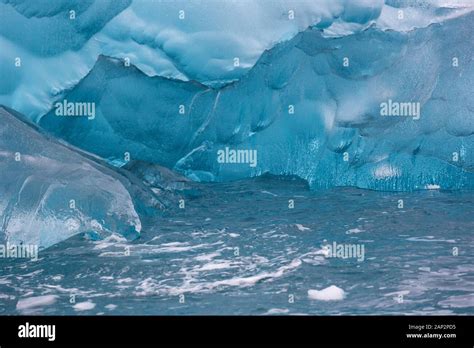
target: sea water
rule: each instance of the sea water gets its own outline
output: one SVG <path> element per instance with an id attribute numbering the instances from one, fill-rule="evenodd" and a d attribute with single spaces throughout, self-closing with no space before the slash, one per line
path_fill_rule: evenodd
<path id="1" fill-rule="evenodd" d="M 83 235 L 73 237 L 40 252 L 37 260 L 23 259 L 0 259 L 0 314 L 37 314 L 52 315 L 75 314 L 100 315 L 256 315 L 273 314 L 277 315 L 398 314 L 474 314 L 474 192 L 427 190 L 408 193 L 380 192 L 351 188 L 311 191 L 303 180 L 266 176 L 259 178 L 225 183 L 195 184 L 200 193 L 186 199 L 186 204 L 168 209 L 165 215 L 144 221 L 141 237 L 133 242 L 114 234 L 98 241 Z"/>

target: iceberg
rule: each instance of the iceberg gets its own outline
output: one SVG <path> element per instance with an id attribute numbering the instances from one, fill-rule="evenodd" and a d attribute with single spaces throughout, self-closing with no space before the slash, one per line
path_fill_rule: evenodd
<path id="1" fill-rule="evenodd" d="M 96 235 L 113 232 L 122 234 L 129 239 L 137 239 L 142 229 L 142 224 L 139 213 L 145 213 L 147 207 L 159 206 L 159 202 L 140 182 L 129 174 L 110 168 L 93 156 L 53 139 L 28 121 L 24 116 L 6 107 L 0 107 L 0 176 L 0 242 L 7 245 L 37 245 L 41 250 L 79 233 L 92 233 Z"/>
<path id="2" fill-rule="evenodd" d="M 350 35 L 331 37 L 321 28 L 312 27 L 266 51 L 251 70 L 237 81 L 218 87 L 211 87 L 196 81 L 187 81 L 148 75 L 121 59 L 100 56 L 90 73 L 59 100 L 94 103 L 97 116 L 92 120 L 82 117 L 68 118 L 58 117 L 53 109 L 42 117 L 38 124 L 71 143 L 109 160 L 121 158 L 125 152 L 134 160 L 156 163 L 176 170 L 189 178 L 199 181 L 224 181 L 256 176 L 266 173 L 278 175 L 295 175 L 306 180 L 313 189 L 344 186 L 381 190 L 406 191 L 436 187 L 443 189 L 474 188 L 474 97 L 472 83 L 474 76 L 472 33 L 474 29 L 474 12 L 467 13 L 424 27 L 404 31 L 386 30 L 374 26 Z M 242 153 L 256 151 L 254 164 L 219 161 L 217 155 L 223 151 Z"/>
<path id="3" fill-rule="evenodd" d="M 383 30 L 407 31 L 460 16 L 474 9 L 472 0 L 428 0 L 418 1 L 376 0 L 246 1 L 206 1 L 92 0 L 39 0 L 35 1 L 15 0 L 0 0 L 0 73 L 4 78 L 0 79 L 0 102 L 24 114 L 34 121 L 49 110 L 54 100 L 78 83 L 90 70 L 100 54 L 125 59 L 150 76 L 163 76 L 187 81 L 196 80 L 210 86 L 219 86 L 226 82 L 240 79 L 253 67 L 264 51 L 310 27 L 319 28 L 325 37 L 343 37 L 373 27 Z M 21 67 L 17 66 L 17 59 L 21 59 Z M 404 18 L 398 18 L 401 10 Z"/>
<path id="4" fill-rule="evenodd" d="M 333 285 L 321 290 L 311 290 L 313 289 L 308 290 L 308 295 L 309 299 L 313 300 L 326 301 L 333 301 L 342 300 L 346 297 L 346 293 L 340 288 L 334 285 Z"/>

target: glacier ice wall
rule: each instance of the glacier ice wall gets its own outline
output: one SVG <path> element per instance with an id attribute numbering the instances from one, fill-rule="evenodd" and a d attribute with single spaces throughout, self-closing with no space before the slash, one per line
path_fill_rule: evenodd
<path id="1" fill-rule="evenodd" d="M 219 1 L 213 0 L 191 1 L 107 0 L 0 0 L 0 76 L 0 104 L 6 105 L 35 120 L 50 109 L 53 102 L 88 73 L 100 54 L 130 59 L 131 63 L 150 76 L 156 75 L 186 80 L 197 80 L 208 85 L 218 85 L 230 80 L 239 79 L 251 69 L 264 51 L 279 42 L 290 39 L 310 26 L 320 28 L 326 37 L 339 37 L 353 34 L 372 25 L 383 30 L 407 31 L 458 16 L 474 9 L 472 0 L 412 0 L 408 1 L 386 0 L 325 0 Z M 17 58 L 21 58 L 21 68 L 14 65 Z M 403 21 L 398 18 L 400 9 L 404 14 Z M 240 64 L 234 64 L 237 57 Z M 75 11 L 72 19 L 70 11 Z"/>
<path id="2" fill-rule="evenodd" d="M 0 239 L 1 243 L 37 245 L 41 248 L 48 247 L 77 233 L 86 232 L 102 233 L 115 232 L 123 234 L 127 238 L 133 239 L 140 235 L 142 225 L 137 210 L 153 204 L 154 198 L 136 182 L 97 162 L 90 156 L 55 140 L 44 134 L 13 110 L 0 107 Z"/>
<path id="3" fill-rule="evenodd" d="M 313 188 L 350 185 L 365 188 L 389 190 L 409 190 L 436 187 L 451 189 L 473 187 L 474 142 L 474 75 L 472 34 L 474 27 L 474 14 L 469 12 L 437 24 L 406 31 L 384 30 L 374 27 L 348 35 L 332 37 L 319 28 L 311 28 L 265 52 L 254 67 L 238 81 L 219 88 L 211 88 L 198 82 L 148 76 L 133 66 L 127 67 L 122 60 L 101 56 L 92 70 L 80 83 L 64 95 L 64 100 L 96 103 L 97 111 L 96 119 L 57 117 L 53 109 L 41 119 L 41 125 L 70 142 L 109 159 L 122 158 L 127 151 L 133 159 L 157 163 L 179 170 L 195 180 L 230 180 L 264 173 L 297 175 L 307 180 Z M 217 152 L 225 147 L 244 150 L 255 149 L 258 154 L 258 165 L 219 163 L 216 159 Z M 421 104 L 421 117 L 382 117 L 380 105 L 388 100 Z"/>

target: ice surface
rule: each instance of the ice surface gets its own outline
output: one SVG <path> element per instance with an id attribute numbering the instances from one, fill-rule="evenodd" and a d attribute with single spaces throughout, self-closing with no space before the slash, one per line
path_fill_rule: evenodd
<path id="1" fill-rule="evenodd" d="M 91 310 L 95 308 L 96 304 L 91 301 L 84 301 L 86 302 L 81 302 L 74 305 L 73 308 L 77 311 L 84 311 Z"/>
<path id="2" fill-rule="evenodd" d="M 321 290 L 308 290 L 308 297 L 313 300 L 328 301 L 340 300 L 344 299 L 345 295 L 346 295 L 344 291 L 340 288 L 334 285 L 333 285 Z"/>
<path id="3" fill-rule="evenodd" d="M 190 180 L 165 167 L 156 164 L 145 162 L 132 160 L 124 165 L 122 168 L 132 173 L 144 182 L 144 184 L 152 187 L 153 191 L 161 194 L 165 191 L 171 194 L 179 192 L 179 193 L 187 195 L 196 195 L 200 191 L 193 187 Z"/>
<path id="4" fill-rule="evenodd" d="M 66 100 L 96 103 L 97 111 L 96 119 L 56 117 L 53 110 L 41 119 L 41 125 L 74 144 L 108 159 L 122 158 L 125 152 L 130 153 L 132 159 L 156 163 L 178 170 L 194 180 L 207 181 L 223 181 L 269 173 L 280 175 L 296 175 L 308 181 L 313 188 L 348 186 L 384 190 L 411 190 L 438 187 L 442 189 L 472 188 L 474 184 L 474 98 L 472 84 L 474 76 L 472 33 L 474 28 L 474 13 L 468 13 L 437 24 L 405 32 L 387 31 L 376 28 L 337 38 L 328 38 L 319 28 L 311 28 L 265 52 L 256 65 L 238 81 L 219 88 L 210 88 L 197 82 L 187 82 L 159 77 L 149 77 L 133 66 L 127 67 L 122 60 L 101 56 L 91 72 L 74 88 L 63 96 Z M 416 117 L 391 117 L 382 115 L 381 105 L 389 100 L 420 104 L 420 114 Z M 217 160 L 219 151 L 230 148 L 236 150 L 256 150 L 258 159 L 254 166 L 244 163 L 221 163 Z M 349 66 L 342 66 L 346 56 L 351 60 Z"/>
<path id="5" fill-rule="evenodd" d="M 339 36 L 351 35 L 372 26 L 386 30 L 405 31 L 444 21 L 473 10 L 474 3 L 469 0 L 443 1 L 439 0 L 407 1 L 381 0 L 349 0 L 253 1 L 248 0 L 230 1 L 209 0 L 205 1 L 93 0 L 39 0 L 35 1 L 13 0 L 0 0 L 0 73 L 0 103 L 13 108 L 34 119 L 49 110 L 53 101 L 87 74 L 100 54 L 128 59 L 148 75 L 156 75 L 187 80 L 196 80 L 212 85 L 240 78 L 252 68 L 263 52 L 279 42 L 290 39 L 310 26 L 320 28 L 325 36 Z M 15 58 L 21 58 L 21 68 L 15 66 Z M 398 18 L 400 9 L 404 14 L 403 20 Z M 71 19 L 71 11 L 75 11 L 75 17 Z M 234 65 L 237 57 L 240 64 Z"/>
<path id="6" fill-rule="evenodd" d="M 57 295 L 42 295 L 44 296 L 39 296 L 23 298 L 19 299 L 16 306 L 16 309 L 20 311 L 24 311 L 33 309 L 39 307 L 51 305 L 53 304 L 57 301 L 58 297 Z"/>
<path id="7" fill-rule="evenodd" d="M 136 238 L 141 232 L 141 221 L 137 212 L 141 204 L 145 207 L 153 202 L 153 195 L 147 196 L 146 189 L 125 176 L 95 161 L 92 157 L 69 146 L 58 142 L 41 132 L 12 110 L 0 106 L 0 197 L 0 242 L 15 245 L 37 245 L 41 248 L 50 246 L 75 234 L 83 232 L 93 232 L 97 233 L 118 232 L 131 239 Z"/>

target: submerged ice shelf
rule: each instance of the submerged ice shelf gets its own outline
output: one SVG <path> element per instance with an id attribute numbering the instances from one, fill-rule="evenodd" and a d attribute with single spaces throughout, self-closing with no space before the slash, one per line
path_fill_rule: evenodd
<path id="1" fill-rule="evenodd" d="M 324 188 L 336 186 L 356 186 L 362 188 L 405 191 L 428 188 L 455 189 L 474 187 L 474 97 L 472 83 L 474 76 L 472 33 L 474 29 L 474 13 L 469 13 L 438 24 L 405 32 L 385 31 L 375 28 L 337 38 L 327 38 L 319 28 L 311 28 L 265 52 L 254 67 L 238 81 L 216 89 L 210 88 L 198 82 L 148 76 L 135 67 L 115 58 L 100 56 L 90 73 L 58 101 L 93 103 L 97 112 L 93 120 L 83 117 L 57 117 L 54 108 L 40 119 L 40 125 L 69 142 L 108 159 L 122 159 L 126 153 L 133 159 L 164 165 L 199 181 L 223 181 L 255 176 L 268 172 L 277 175 L 296 175 L 308 181 L 312 188 Z M 255 165 L 218 161 L 218 153 L 226 149 L 237 151 L 256 151 Z M 420 114 L 399 116 L 393 106 L 401 108 L 409 104 Z M 391 106 L 389 111 L 381 112 L 382 104 Z"/>
<path id="2" fill-rule="evenodd" d="M 118 172 L 100 163 L 100 160 L 45 135 L 21 115 L 4 107 L 0 107 L 0 170 L 1 174 L 0 187 L 0 242 L 15 245 L 36 245 L 43 249 L 83 231 L 98 234 L 113 232 L 119 233 L 132 240 L 141 234 L 142 224 L 138 212 L 159 203 L 137 179 Z"/>

